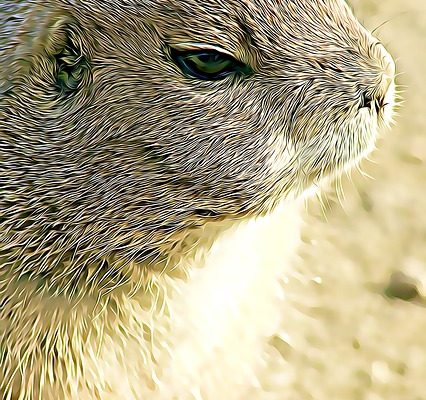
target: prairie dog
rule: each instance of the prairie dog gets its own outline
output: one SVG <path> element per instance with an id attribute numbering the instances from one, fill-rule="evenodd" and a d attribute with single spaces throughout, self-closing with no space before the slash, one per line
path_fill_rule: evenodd
<path id="1" fill-rule="evenodd" d="M 36 0 L 11 2 L 0 6 L 0 296 L 0 391 L 4 399 L 36 400 L 188 398 L 236 398 L 256 368 L 257 345 L 272 328 L 271 316 L 278 308 L 274 286 L 282 264 L 271 255 L 270 269 L 256 238 L 265 237 L 274 212 L 283 212 L 288 223 L 281 239 L 288 258 L 297 244 L 299 222 L 296 210 L 302 193 L 352 166 L 373 149 L 378 128 L 391 120 L 394 92 L 395 63 L 380 42 L 361 26 L 343 0 L 252 1 L 138 0 L 116 1 Z M 229 288 L 227 303 L 214 302 L 224 295 L 219 289 Z M 245 330 L 243 323 L 258 321 Z"/>

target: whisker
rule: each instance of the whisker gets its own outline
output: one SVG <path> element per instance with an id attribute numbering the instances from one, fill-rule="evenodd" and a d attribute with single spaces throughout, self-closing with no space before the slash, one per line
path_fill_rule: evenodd
<path id="1" fill-rule="evenodd" d="M 375 28 L 372 30 L 372 34 L 374 35 L 376 31 L 385 25 L 393 20 L 394 18 L 393 19 L 389 19 L 385 21 L 380 24 Z"/>

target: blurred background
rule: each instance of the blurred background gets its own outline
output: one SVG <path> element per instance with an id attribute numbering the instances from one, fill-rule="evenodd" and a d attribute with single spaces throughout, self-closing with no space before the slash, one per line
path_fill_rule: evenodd
<path id="1" fill-rule="evenodd" d="M 360 21 L 379 38 L 396 60 L 399 74 L 397 81 L 405 101 L 399 109 L 396 124 L 390 131 L 384 132 L 370 160 L 362 162 L 362 169 L 369 178 L 354 170 L 351 179 L 344 177 L 342 181 L 343 195 L 338 196 L 335 191 L 324 195 L 322 204 L 315 198 L 309 203 L 300 257 L 294 282 L 285 281 L 283 285 L 292 285 L 288 299 L 294 306 L 283 311 L 282 331 L 272 337 L 265 358 L 265 368 L 257 393 L 251 393 L 247 399 L 308 400 L 426 400 L 426 96 L 426 0 L 350 0 L 350 4 Z"/>

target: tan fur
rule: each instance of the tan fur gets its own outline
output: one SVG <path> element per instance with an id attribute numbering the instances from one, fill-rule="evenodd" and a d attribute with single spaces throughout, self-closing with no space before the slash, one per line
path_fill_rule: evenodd
<path id="1" fill-rule="evenodd" d="M 98 399 L 241 399 L 255 381 L 262 347 L 275 326 L 274 315 L 286 307 L 280 298 L 278 276 L 291 275 L 291 259 L 299 240 L 298 208 L 305 192 L 314 190 L 322 181 L 351 167 L 372 150 L 379 126 L 390 122 L 394 95 L 394 63 L 382 45 L 358 23 L 343 0 L 268 1 L 264 0 L 197 1 L 159 0 L 121 1 L 33 0 L 0 5 L 0 303 L 0 391 L 3 400 Z M 234 74 L 218 80 L 202 80 L 187 76 L 172 59 L 172 51 L 197 50 L 221 51 L 249 67 L 250 73 Z M 282 237 L 268 238 L 269 230 L 280 221 L 287 221 Z"/>

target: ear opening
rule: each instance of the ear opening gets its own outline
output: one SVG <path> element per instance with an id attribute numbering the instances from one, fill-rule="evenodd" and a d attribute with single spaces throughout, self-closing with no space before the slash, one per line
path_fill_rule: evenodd
<path id="1" fill-rule="evenodd" d="M 14 39 L 12 53 L 7 61 L 9 70 L 14 74 L 8 73 L 10 82 L 9 87 L 13 87 L 17 84 L 28 84 L 37 83 L 37 88 L 51 92 L 52 88 L 61 95 L 68 95 L 77 90 L 85 84 L 89 84 L 91 79 L 89 58 L 90 36 L 85 40 L 84 32 L 76 20 L 65 11 L 52 10 L 47 7 L 39 6 L 39 8 L 35 7 L 20 21 L 19 32 Z"/>
<path id="2" fill-rule="evenodd" d="M 62 95 L 67 95 L 71 94 L 80 88 L 90 85 L 91 79 L 89 56 L 89 52 L 84 42 L 84 34 L 76 22 L 71 19 L 67 18 L 56 22 L 54 26 L 50 29 L 51 33 L 49 42 L 49 46 L 46 50 L 53 58 L 55 62 L 54 72 L 56 87 Z"/>

